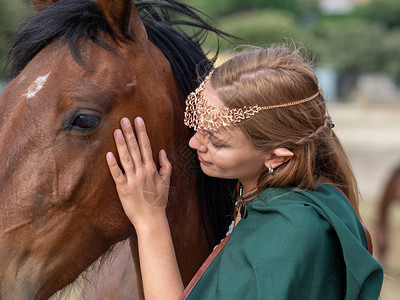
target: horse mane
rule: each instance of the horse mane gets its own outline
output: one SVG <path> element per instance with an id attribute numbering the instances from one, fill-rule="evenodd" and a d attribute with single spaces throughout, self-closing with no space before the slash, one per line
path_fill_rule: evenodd
<path id="1" fill-rule="evenodd" d="M 111 45 L 104 38 L 108 36 L 116 39 L 112 29 L 99 9 L 96 2 L 88 0 L 60 0 L 29 18 L 18 27 L 16 35 L 11 39 L 11 48 L 6 62 L 10 67 L 9 78 L 15 78 L 36 55 L 45 47 L 58 39 L 62 44 L 67 44 L 74 58 L 80 65 L 84 65 L 84 52 L 87 42 L 91 41 L 119 56 Z M 214 59 L 208 59 L 201 47 L 209 31 L 222 38 L 232 38 L 233 36 L 223 32 L 204 20 L 199 11 L 187 5 L 174 0 L 153 0 L 151 1 L 136 1 L 137 10 L 147 31 L 149 40 L 162 51 L 170 63 L 176 80 L 185 96 L 195 89 L 199 82 L 199 78 L 203 78 L 213 66 Z M 199 163 L 195 155 L 193 155 L 196 164 L 199 198 L 202 209 L 202 218 L 211 218 L 216 240 L 209 241 L 211 246 L 223 237 L 232 218 L 233 206 L 232 196 L 235 181 L 212 178 L 200 171 Z M 198 30 L 191 35 L 187 34 L 182 27 L 187 26 Z M 183 16 L 184 20 L 174 20 L 170 17 L 170 13 Z M 208 215 L 204 215 L 207 207 Z"/>

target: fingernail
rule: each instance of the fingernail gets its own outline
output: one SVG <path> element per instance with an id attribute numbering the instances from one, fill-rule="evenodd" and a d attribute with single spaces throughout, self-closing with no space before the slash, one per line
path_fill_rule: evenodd
<path id="1" fill-rule="evenodd" d="M 109 151 L 106 155 L 107 160 L 110 161 L 113 159 L 113 154 L 110 152 Z"/>
<path id="2" fill-rule="evenodd" d="M 115 136 L 118 138 L 122 138 L 123 136 L 121 130 L 117 129 L 116 131 L 115 129 Z"/>
<path id="3" fill-rule="evenodd" d="M 136 124 L 139 125 L 143 125 L 144 122 L 142 118 L 141 117 L 137 117 L 135 120 Z"/>
<path id="4" fill-rule="evenodd" d="M 122 121 L 123 126 L 128 127 L 130 124 L 129 119 L 127 118 L 123 118 Z"/>

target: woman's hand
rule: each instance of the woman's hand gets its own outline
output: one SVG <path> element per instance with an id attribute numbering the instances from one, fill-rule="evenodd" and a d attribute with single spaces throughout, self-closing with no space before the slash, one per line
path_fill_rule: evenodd
<path id="1" fill-rule="evenodd" d="M 112 152 L 107 153 L 107 161 L 110 171 L 115 182 L 118 194 L 124 210 L 130 220 L 137 230 L 143 226 L 149 225 L 158 216 L 165 217 L 165 209 L 167 202 L 171 171 L 171 165 L 164 150 L 160 150 L 159 157 L 160 168 L 159 173 L 153 160 L 150 142 L 146 132 L 146 129 L 142 118 L 139 117 L 134 120 L 137 140 L 132 127 L 127 117 L 121 120 L 121 126 L 122 130 L 118 129 L 114 131 L 114 137 L 120 161 L 125 173 L 120 169 Z"/>
<path id="2" fill-rule="evenodd" d="M 118 194 L 124 210 L 126 214 L 136 229 L 143 286 L 146 299 L 178 299 L 183 291 L 183 286 L 179 271 L 169 226 L 166 216 L 165 209 L 167 202 L 171 171 L 171 166 L 163 149 L 159 152 L 160 171 L 158 172 L 152 157 L 152 151 L 143 120 L 139 118 L 135 118 L 135 128 L 137 136 L 137 141 L 128 118 L 122 118 L 121 123 L 122 131 L 118 129 L 114 132 L 114 136 L 121 164 L 124 170 L 125 174 L 120 169 L 114 156 L 111 152 L 107 153 L 107 162 L 113 178 L 116 184 Z"/>

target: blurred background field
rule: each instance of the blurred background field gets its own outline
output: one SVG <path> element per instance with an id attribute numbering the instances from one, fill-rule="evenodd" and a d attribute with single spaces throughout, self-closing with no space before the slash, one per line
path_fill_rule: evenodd
<path id="1" fill-rule="evenodd" d="M 362 197 L 360 209 L 364 222 L 371 232 L 372 238 L 376 240 L 376 224 L 378 216 L 379 202 L 388 179 L 394 168 L 400 165 L 400 106 L 364 106 L 347 103 L 345 104 L 335 104 L 330 106 L 330 113 L 335 124 L 335 130 L 342 142 L 348 154 L 356 175 Z M 395 300 L 400 299 L 400 205 L 392 205 L 388 215 L 388 222 L 390 230 L 389 238 L 390 244 L 387 253 L 384 267 L 385 273 L 384 285 L 381 295 L 383 300 Z M 377 248 L 375 243 L 375 257 L 377 257 Z"/>
<path id="2" fill-rule="evenodd" d="M 374 237 L 380 199 L 387 180 L 394 169 L 400 164 L 400 0 L 203 0 L 184 0 L 187 4 L 191 5 L 207 14 L 222 30 L 242 38 L 238 41 L 219 41 L 220 48 L 220 61 L 232 54 L 232 49 L 241 44 L 262 45 L 283 42 L 287 39 L 302 43 L 311 53 L 322 88 L 328 99 L 328 106 L 335 125 L 335 129 L 347 150 L 358 180 L 362 197 L 361 211 L 365 222 Z M 389 215 L 390 243 L 384 267 L 386 275 L 381 299 L 393 300 L 400 299 L 400 205 L 391 205 Z M 9 50 L 8 41 L 15 30 L 14 26 L 32 14 L 29 0 L 0 0 L 0 91 L 7 81 L 5 66 L 5 56 Z M 213 36 L 209 36 L 204 46 L 205 50 L 215 53 L 218 40 Z"/>

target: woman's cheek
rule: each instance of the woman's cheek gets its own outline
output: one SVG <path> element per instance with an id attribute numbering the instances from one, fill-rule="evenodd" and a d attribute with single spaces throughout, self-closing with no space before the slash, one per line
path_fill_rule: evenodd
<path id="1" fill-rule="evenodd" d="M 219 152 L 213 155 L 212 158 L 213 163 L 217 166 L 221 168 L 228 168 L 235 164 L 235 157 L 226 151 L 219 151 Z"/>

